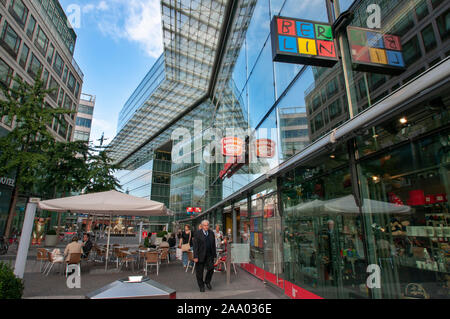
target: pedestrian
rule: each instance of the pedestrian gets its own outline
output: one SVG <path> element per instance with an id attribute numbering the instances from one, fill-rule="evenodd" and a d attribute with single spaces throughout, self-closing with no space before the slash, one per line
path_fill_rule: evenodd
<path id="1" fill-rule="evenodd" d="M 182 249 L 182 246 L 185 245 L 189 244 L 190 249 L 193 245 L 193 238 L 189 225 L 184 225 L 184 230 L 181 234 L 180 242 L 179 244 L 179 248 Z M 188 267 L 188 253 L 189 249 L 187 249 L 187 246 L 183 246 L 188 250 L 183 251 L 182 254 L 182 259 L 184 268 Z"/>
<path id="2" fill-rule="evenodd" d="M 209 220 L 205 220 L 201 222 L 202 230 L 197 231 L 194 237 L 194 244 L 193 248 L 194 254 L 194 261 L 196 264 L 196 272 L 197 282 L 201 292 L 205 292 L 205 285 L 210 291 L 212 288 L 211 283 L 212 277 L 214 273 L 214 261 L 216 257 L 216 252 L 215 237 L 212 231 L 209 230 Z M 204 271 L 206 267 L 206 274 L 205 279 L 203 279 Z"/>
<path id="3" fill-rule="evenodd" d="M 220 249 L 222 240 L 223 240 L 223 234 L 221 230 L 220 232 L 220 226 L 221 225 L 217 224 L 214 232 L 215 238 L 216 249 Z"/>

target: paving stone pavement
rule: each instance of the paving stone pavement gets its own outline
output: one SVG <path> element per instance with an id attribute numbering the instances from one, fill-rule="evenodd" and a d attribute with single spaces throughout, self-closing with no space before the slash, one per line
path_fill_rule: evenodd
<path id="1" fill-rule="evenodd" d="M 213 289 L 204 293 L 200 292 L 196 282 L 195 271 L 193 275 L 191 271 L 185 272 L 179 261 L 168 264 L 161 264 L 158 276 L 154 267 L 148 272 L 148 277 L 177 291 L 177 299 L 278 299 L 287 297 L 279 289 L 266 285 L 237 266 L 237 275 L 231 274 L 231 283 L 227 286 L 225 273 L 215 273 L 212 282 Z M 72 299 L 83 299 L 85 295 L 119 279 L 126 278 L 130 275 L 144 275 L 143 271 L 135 269 L 135 271 L 125 269 L 117 270 L 113 264 L 106 274 L 103 264 L 83 266 L 81 274 L 81 289 L 69 289 L 66 284 L 66 278 L 55 269 L 47 276 L 39 273 L 39 264 L 32 261 L 27 263 L 27 271 L 24 277 L 25 288 L 24 293 L 24 298 L 39 299 L 57 299 L 61 298 Z"/>
<path id="2" fill-rule="evenodd" d="M 158 276 L 155 267 L 149 269 L 149 278 L 176 290 L 178 299 L 281 299 L 288 299 L 280 289 L 265 284 L 237 266 L 237 276 L 232 271 L 230 284 L 226 284 L 226 273 L 215 273 L 212 282 L 213 290 L 201 293 L 197 285 L 195 273 L 185 272 L 180 261 L 173 261 L 169 264 L 163 263 L 160 267 Z M 48 276 L 43 275 L 40 271 L 40 263 L 36 261 L 37 247 L 30 247 L 24 278 L 25 289 L 23 297 L 31 299 L 84 299 L 86 295 L 117 280 L 126 278 L 131 275 L 145 275 L 142 270 L 136 268 L 133 272 L 130 266 L 117 271 L 115 263 L 110 263 L 107 273 L 104 269 L 104 263 L 91 262 L 86 265 L 82 264 L 81 281 L 81 289 L 71 289 L 67 287 L 65 276 L 59 273 L 60 270 L 56 264 Z M 7 256 L 1 256 L 0 260 L 14 265 L 16 250 L 12 246 Z M 137 240 L 129 239 L 111 238 L 112 243 L 116 243 L 137 246 Z M 64 251 L 65 243 L 59 243 L 57 247 Z"/>

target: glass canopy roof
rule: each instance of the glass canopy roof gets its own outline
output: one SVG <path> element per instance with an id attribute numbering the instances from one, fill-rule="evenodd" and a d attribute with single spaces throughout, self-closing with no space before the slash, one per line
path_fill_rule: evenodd
<path id="1" fill-rule="evenodd" d="M 207 94 L 213 71 L 214 60 L 220 47 L 219 39 L 228 0 L 161 0 L 164 53 L 165 79 L 153 92 L 149 98 L 123 126 L 109 146 L 110 154 L 115 163 L 120 162 L 184 111 Z"/>

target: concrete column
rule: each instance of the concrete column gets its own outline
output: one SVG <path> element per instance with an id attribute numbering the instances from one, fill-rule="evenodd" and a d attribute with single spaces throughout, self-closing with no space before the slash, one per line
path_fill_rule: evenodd
<path id="1" fill-rule="evenodd" d="M 24 275 L 25 269 L 29 248 L 34 222 L 35 215 L 37 206 L 37 203 L 28 203 L 26 209 L 26 210 L 19 246 L 15 264 L 14 273 L 17 277 L 23 279 Z"/>
<path id="2" fill-rule="evenodd" d="M 237 214 L 235 208 L 233 208 L 232 211 L 232 237 L 233 243 L 236 243 L 237 241 Z"/>

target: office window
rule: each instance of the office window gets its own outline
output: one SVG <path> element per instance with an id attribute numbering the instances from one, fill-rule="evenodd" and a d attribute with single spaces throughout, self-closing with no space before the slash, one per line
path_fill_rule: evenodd
<path id="1" fill-rule="evenodd" d="M 33 77 L 35 77 L 38 73 L 39 69 L 42 69 L 42 63 L 38 60 L 34 54 L 33 52 L 32 55 L 28 69 L 28 73 Z"/>
<path id="2" fill-rule="evenodd" d="M 403 48 L 404 60 L 407 66 L 409 66 L 421 58 L 422 55 L 419 43 L 417 36 L 413 36 L 409 41 L 404 44 L 403 43 Z"/>
<path id="3" fill-rule="evenodd" d="M 26 32 L 28 37 L 32 40 L 36 24 L 36 21 L 32 14 L 31 16 L 30 14 L 30 19 L 29 19 L 27 28 Z"/>
<path id="4" fill-rule="evenodd" d="M 428 15 L 429 11 L 428 12 L 427 2 L 424 0 L 422 0 L 417 4 L 416 9 L 415 9 L 418 21 L 422 20 L 424 17 Z"/>
<path id="5" fill-rule="evenodd" d="M 424 45 L 426 53 L 434 49 L 437 45 L 435 36 L 432 24 L 429 24 L 428 26 L 424 28 L 421 32 Z"/>
<path id="6" fill-rule="evenodd" d="M 64 101 L 64 108 L 68 110 L 71 110 L 72 105 L 72 101 L 66 93 Z"/>
<path id="7" fill-rule="evenodd" d="M 326 125 L 328 124 L 330 120 L 329 119 L 329 115 L 328 108 L 325 108 L 323 111 L 324 124 Z"/>
<path id="8" fill-rule="evenodd" d="M 386 76 L 381 74 L 374 73 L 370 73 L 368 77 L 368 79 L 370 91 L 374 91 L 386 82 Z"/>
<path id="9" fill-rule="evenodd" d="M 330 121 L 334 120 L 335 118 L 342 114 L 341 100 L 339 99 L 337 99 L 337 100 L 330 104 L 329 108 L 328 106 Z"/>
<path id="10" fill-rule="evenodd" d="M 49 72 L 46 68 L 43 72 L 43 74 L 42 79 L 44 88 L 47 88 L 47 84 L 49 76 Z"/>
<path id="11" fill-rule="evenodd" d="M 396 23 L 392 30 L 392 33 L 397 35 L 402 36 L 405 34 L 414 27 L 414 20 L 412 15 L 410 11 L 409 12 L 405 14 L 405 16 Z"/>
<path id="12" fill-rule="evenodd" d="M 75 78 L 72 73 L 73 72 L 70 72 L 68 81 L 67 85 L 69 89 L 72 93 L 74 93 L 76 82 Z"/>
<path id="13" fill-rule="evenodd" d="M 443 42 L 449 38 L 450 34 L 450 9 L 449 9 L 441 15 L 436 20 L 439 32 L 439 34 Z"/>
<path id="14" fill-rule="evenodd" d="M 65 139 L 66 139 L 67 134 L 67 130 L 68 124 L 66 120 L 62 119 L 60 123 L 58 131 L 58 135 L 59 135 Z"/>
<path id="15" fill-rule="evenodd" d="M 13 74 L 13 69 L 0 58 L 0 83 L 8 87 L 10 86 Z"/>
<path id="16" fill-rule="evenodd" d="M 47 36 L 43 31 L 39 25 L 38 27 L 37 36 L 35 42 L 38 48 L 45 57 L 47 50 L 49 42 L 49 40 Z"/>
<path id="17" fill-rule="evenodd" d="M 21 42 L 21 38 L 18 35 L 6 21 L 1 36 L 1 44 L 4 49 L 15 59 L 17 58 L 18 53 Z"/>
<path id="18" fill-rule="evenodd" d="M 49 89 L 53 89 L 53 90 L 49 95 L 56 103 L 57 101 L 57 100 L 59 92 L 59 85 L 57 81 L 51 75 L 49 85 Z"/>
<path id="19" fill-rule="evenodd" d="M 322 113 L 319 113 L 314 119 L 314 125 L 316 130 L 318 130 L 322 128 L 324 124 L 323 121 L 322 117 Z"/>
<path id="20" fill-rule="evenodd" d="M 328 98 L 332 98 L 334 94 L 338 91 L 337 79 L 335 77 L 333 80 L 328 82 L 327 87 L 327 96 Z"/>
<path id="21" fill-rule="evenodd" d="M 25 69 L 29 53 L 29 49 L 27 45 L 25 43 L 22 45 L 22 49 L 19 61 L 19 65 L 23 68 Z"/>
<path id="22" fill-rule="evenodd" d="M 75 89 L 75 93 L 74 94 L 76 98 L 78 98 L 80 87 L 79 81 L 78 83 L 77 81 Z"/>
<path id="23" fill-rule="evenodd" d="M 78 131 L 74 131 L 74 140 L 89 141 L 90 134 L 87 132 Z"/>
<path id="24" fill-rule="evenodd" d="M 64 92 L 63 89 L 61 89 L 59 94 L 58 101 L 57 103 L 59 107 L 62 107 L 63 105 Z"/>
<path id="25" fill-rule="evenodd" d="M 55 60 L 53 66 L 53 68 L 58 75 L 61 76 L 63 71 L 64 63 L 60 55 L 59 55 L 57 51 L 56 54 Z"/>
<path id="26" fill-rule="evenodd" d="M 14 18 L 22 27 L 22 29 L 25 25 L 26 20 L 28 15 L 28 9 L 24 4 L 22 0 L 12 0 L 12 2 L 10 8 L 12 8 L 12 11 L 10 10 L 11 13 Z"/>
<path id="27" fill-rule="evenodd" d="M 47 60 L 50 65 L 52 64 L 54 52 L 55 52 L 55 48 L 53 44 L 50 44 L 50 47 L 47 54 Z"/>
<path id="28" fill-rule="evenodd" d="M 77 126 L 81 126 L 89 128 L 91 128 L 91 124 L 92 120 L 91 119 L 87 119 L 82 117 L 77 117 L 76 124 Z"/>
<path id="29" fill-rule="evenodd" d="M 62 80 L 65 85 L 67 81 L 68 71 L 68 67 L 66 66 L 65 65 L 64 70 L 63 76 Z"/>
<path id="30" fill-rule="evenodd" d="M 94 108 L 92 107 L 80 104 L 78 108 L 78 112 L 80 113 L 89 114 L 87 115 L 92 115 L 93 113 Z"/>

